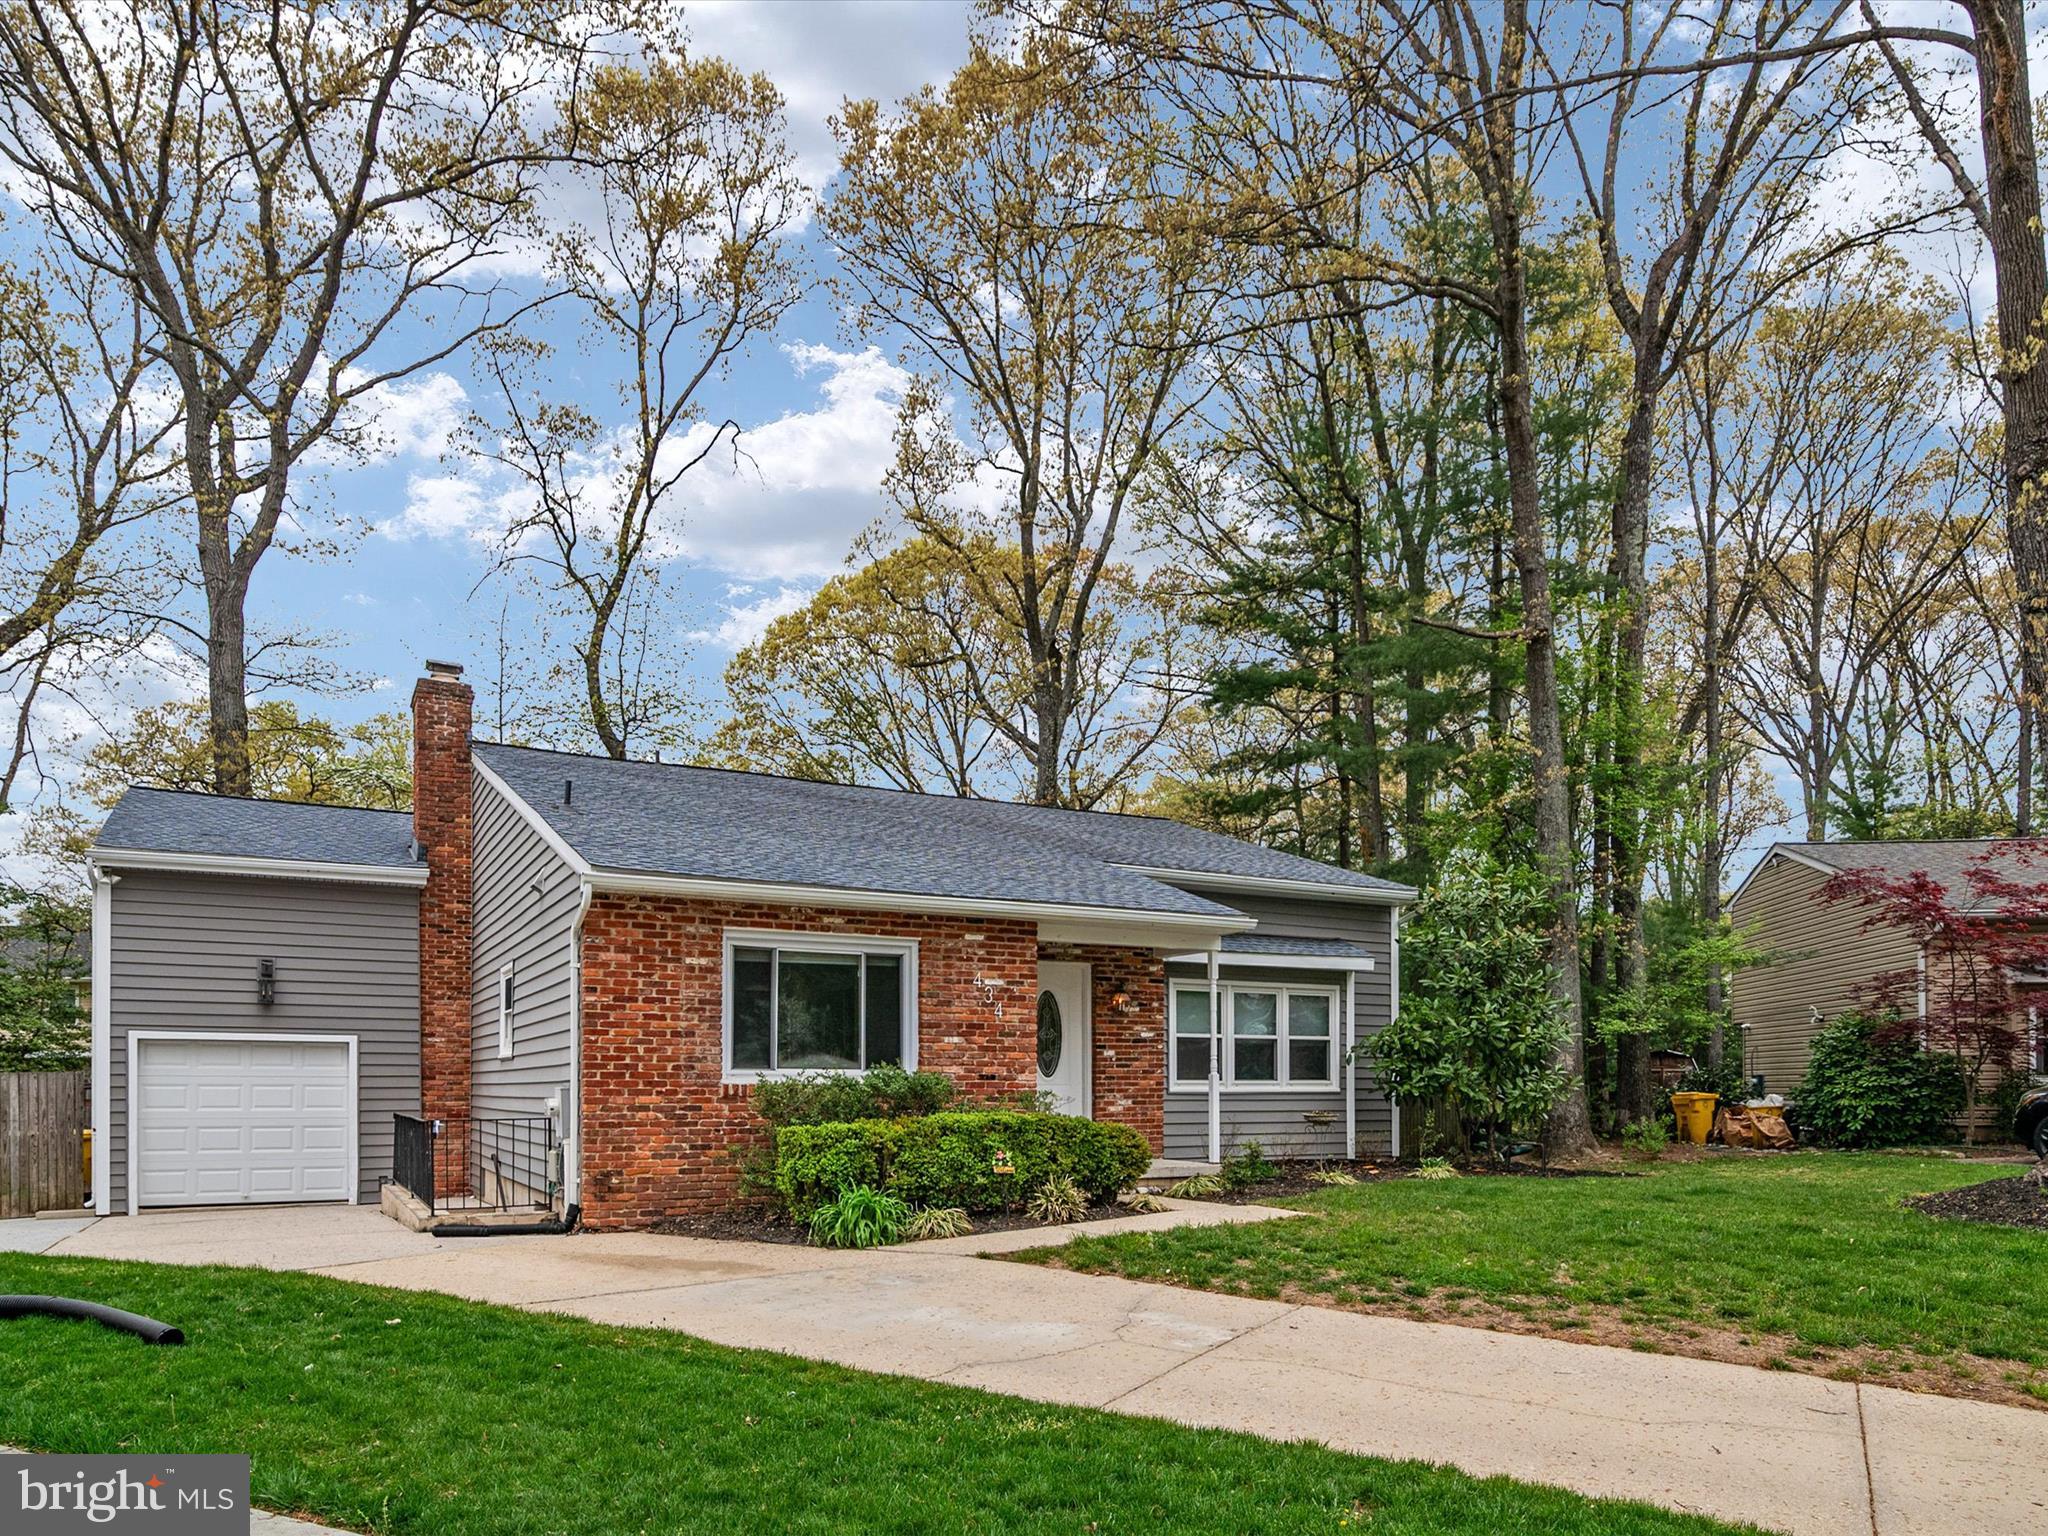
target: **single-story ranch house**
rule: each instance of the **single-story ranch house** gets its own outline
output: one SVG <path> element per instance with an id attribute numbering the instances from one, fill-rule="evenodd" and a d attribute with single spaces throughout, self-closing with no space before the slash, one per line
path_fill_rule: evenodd
<path id="1" fill-rule="evenodd" d="M 1398 1134 L 1398 1115 L 1350 1049 L 1398 1007 L 1398 912 L 1413 890 L 1160 819 L 938 797 L 471 742 L 472 695 L 454 666 L 432 662 L 414 690 L 414 810 L 405 814 L 130 789 L 93 847 L 93 1204 L 100 1213 L 219 1202 L 372 1201 L 394 1169 L 395 1127 L 545 1126 L 546 1157 L 461 1175 L 515 1182 L 590 1227 L 624 1227 L 716 1207 L 735 1194 L 742 1152 L 762 1138 L 752 1086 L 780 1074 L 894 1064 L 946 1073 L 970 1099 L 1048 1094 L 1066 1111 L 1130 1124 L 1162 1158 L 1210 1161 L 1254 1137 L 1273 1155 L 1384 1153 Z"/>
<path id="2" fill-rule="evenodd" d="M 1864 1005 L 1866 989 L 1880 976 L 1912 969 L 1921 961 L 1912 937 L 1894 928 L 1864 926 L 1869 913 L 1853 902 L 1825 901 L 1820 892 L 1839 874 L 1869 868 L 1900 876 L 1923 871 L 1951 892 L 1969 891 L 1968 870 L 1999 840 L 1957 839 L 1928 841 L 1778 842 L 1768 849 L 1729 900 L 1729 917 L 1770 957 L 1768 964 L 1736 972 L 1730 984 L 1730 1013 L 1743 1041 L 1746 1071 L 1763 1076 L 1766 1091 L 1792 1096 L 1805 1074 L 1811 1041 L 1826 1024 Z M 2042 1008 L 2031 1005 L 2022 1026 L 2029 1067 L 2048 1073 L 2048 1035 L 2042 1030 Z M 2017 879 L 2048 878 L 2048 870 L 2012 870 Z"/>

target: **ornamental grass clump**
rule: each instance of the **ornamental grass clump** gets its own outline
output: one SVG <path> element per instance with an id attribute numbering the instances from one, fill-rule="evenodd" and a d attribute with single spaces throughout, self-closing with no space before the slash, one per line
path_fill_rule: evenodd
<path id="1" fill-rule="evenodd" d="M 908 1204 L 895 1196 L 860 1184 L 841 1191 L 834 1199 L 819 1206 L 811 1213 L 809 1224 L 811 1241 L 819 1246 L 862 1249 L 890 1245 L 902 1241 L 913 1215 Z"/>

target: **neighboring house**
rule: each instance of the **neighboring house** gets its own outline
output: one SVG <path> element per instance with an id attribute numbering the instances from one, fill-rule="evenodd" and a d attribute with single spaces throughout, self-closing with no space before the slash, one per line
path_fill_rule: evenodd
<path id="1" fill-rule="evenodd" d="M 598 1227 L 628 1226 L 717 1206 L 734 1196 L 742 1154 L 764 1135 L 749 1096 L 764 1077 L 894 1063 L 946 1073 L 973 1100 L 1045 1093 L 1064 1110 L 1133 1125 L 1161 1157 L 1207 1161 L 1254 1137 L 1276 1156 L 1388 1151 L 1399 1117 L 1348 1047 L 1390 1020 L 1398 998 L 1398 910 L 1413 890 L 1157 818 L 1057 810 L 471 743 L 471 693 L 455 667 L 433 662 L 415 689 L 415 808 L 407 815 L 130 790 L 94 845 L 95 1207 L 104 1212 L 167 1204 L 370 1198 L 393 1169 L 393 1115 L 418 1111 L 449 1126 L 548 1121 L 559 1154 L 494 1170 Z"/>
<path id="2" fill-rule="evenodd" d="M 1913 939 L 1894 928 L 1864 927 L 1869 911 L 1852 901 L 1829 902 L 1818 894 L 1837 875 L 1857 869 L 1879 869 L 1899 876 L 1922 870 L 1953 892 L 1968 891 L 1967 870 L 1998 840 L 1962 839 L 1939 841 L 1845 842 L 1780 842 L 1769 849 L 1729 900 L 1729 917 L 1771 957 L 1768 964 L 1737 972 L 1730 985 L 1730 1017 L 1741 1032 L 1747 1072 L 1763 1075 L 1765 1090 L 1791 1096 L 1804 1076 L 1811 1039 L 1829 1022 L 1866 1004 L 1869 985 L 1881 975 L 1914 969 L 1921 961 Z M 2022 1026 L 2029 1061 L 2035 1071 L 2048 1071 L 2048 997 L 2040 1008 L 2029 1006 Z M 2035 880 L 2048 873 L 2028 868 L 2021 877 Z"/>

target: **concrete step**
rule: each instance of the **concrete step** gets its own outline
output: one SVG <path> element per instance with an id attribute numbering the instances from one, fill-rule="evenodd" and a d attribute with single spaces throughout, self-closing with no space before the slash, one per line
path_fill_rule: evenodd
<path id="1" fill-rule="evenodd" d="M 1185 1179 L 1201 1175 L 1212 1175 L 1220 1172 L 1220 1164 L 1195 1160 L 1155 1158 L 1137 1181 L 1138 1188 L 1155 1191 L 1163 1190 Z"/>

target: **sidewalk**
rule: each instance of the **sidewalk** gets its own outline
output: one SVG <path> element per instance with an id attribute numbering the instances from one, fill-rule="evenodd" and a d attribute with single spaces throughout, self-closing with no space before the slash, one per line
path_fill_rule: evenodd
<path id="1" fill-rule="evenodd" d="M 671 1328 L 724 1344 L 772 1349 L 844 1365 L 1286 1439 L 1315 1440 L 1356 1454 L 1411 1458 L 1746 1521 L 1799 1536 L 1927 1536 L 2048 1529 L 2048 1414 L 1717 1363 L 1217 1295 L 994 1261 L 957 1251 L 973 1239 L 864 1253 L 635 1234 L 437 1240 L 405 1232 L 365 1209 L 303 1208 L 294 1211 L 178 1213 L 101 1222 L 49 1251 L 179 1262 L 252 1262 L 583 1317 L 609 1324 Z"/>

